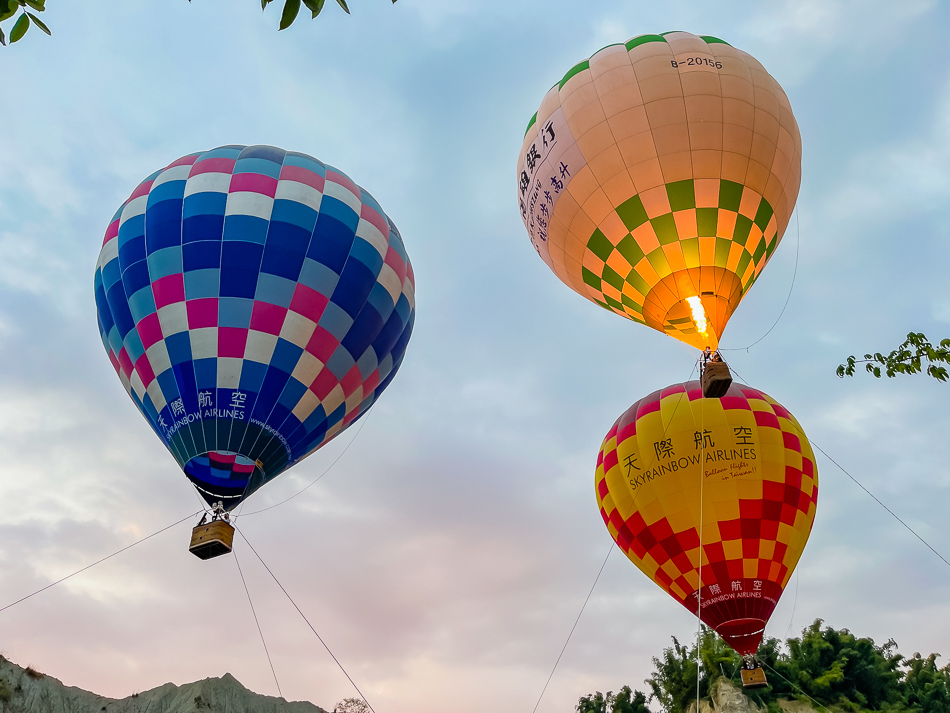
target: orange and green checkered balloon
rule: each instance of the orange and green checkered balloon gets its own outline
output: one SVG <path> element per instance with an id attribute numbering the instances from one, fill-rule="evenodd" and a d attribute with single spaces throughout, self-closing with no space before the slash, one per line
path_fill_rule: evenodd
<path id="1" fill-rule="evenodd" d="M 572 69 L 547 93 L 527 129 L 517 167 L 519 207 L 534 248 L 558 277 L 573 290 L 611 311 L 651 327 L 698 348 L 716 348 L 728 320 L 775 250 L 791 217 L 801 180 L 801 137 L 785 92 L 755 58 L 714 37 L 673 32 L 660 35 L 644 35 L 604 48 Z"/>
<path id="2" fill-rule="evenodd" d="M 796 418 L 769 396 L 753 388 L 733 384 L 723 398 L 703 398 L 700 383 L 692 381 L 655 392 L 632 405 L 611 428 L 602 445 L 596 468 L 596 492 L 601 514 L 612 537 L 632 562 L 658 585 L 721 635 L 739 654 L 755 654 L 765 627 L 801 555 L 813 524 L 817 501 L 817 471 L 813 452 Z"/>

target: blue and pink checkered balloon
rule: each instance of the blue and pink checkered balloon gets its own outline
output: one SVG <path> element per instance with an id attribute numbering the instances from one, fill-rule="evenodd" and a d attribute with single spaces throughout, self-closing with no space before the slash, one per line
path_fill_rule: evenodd
<path id="1" fill-rule="evenodd" d="M 372 196 L 339 171 L 307 155 L 267 146 L 225 146 L 183 157 L 144 180 L 117 211 L 106 232 L 94 277 L 100 334 L 110 359 L 131 398 L 206 501 L 231 509 L 258 488 L 322 446 L 366 412 L 393 377 L 402 361 L 414 321 L 414 275 L 399 232 Z"/>

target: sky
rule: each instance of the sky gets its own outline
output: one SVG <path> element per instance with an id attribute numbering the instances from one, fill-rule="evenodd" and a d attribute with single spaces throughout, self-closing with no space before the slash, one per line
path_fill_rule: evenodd
<path id="1" fill-rule="evenodd" d="M 322 15 L 278 33 L 279 2 L 262 12 L 255 0 L 50 2 L 44 17 L 53 37 L 35 31 L 0 52 L 0 555 L 0 608 L 180 520 L 184 522 L 0 614 L 0 654 L 72 684 L 111 697 L 231 673 L 257 693 L 278 694 L 235 561 L 241 565 L 283 696 L 331 708 L 355 689 L 240 537 L 233 556 L 201 562 L 187 552 L 189 529 L 201 504 L 173 460 L 135 409 L 106 358 L 97 330 L 92 280 L 102 236 L 116 209 L 143 178 L 185 154 L 227 144 L 269 144 L 307 153 L 339 168 L 373 194 L 399 228 L 416 273 L 416 324 L 401 370 L 367 417 L 249 499 L 238 525 L 378 713 L 532 713 L 589 592 L 591 596 L 536 710 L 569 712 L 583 694 L 643 685 L 663 647 L 695 637 L 696 621 L 616 550 L 597 509 L 593 485 L 597 451 L 612 423 L 633 401 L 691 376 L 697 353 L 676 341 L 599 309 L 562 285 L 534 253 L 517 209 L 515 167 L 525 127 L 546 91 L 572 66 L 605 45 L 646 33 L 680 30 L 720 37 L 755 56 L 786 90 L 802 132 L 803 178 L 796 214 L 766 270 L 733 316 L 721 344 L 737 377 L 787 406 L 817 448 L 820 496 L 813 534 L 765 633 L 786 639 L 818 619 L 882 644 L 893 637 L 903 654 L 950 653 L 950 567 L 861 488 L 868 490 L 944 557 L 950 558 L 946 521 L 950 490 L 949 386 L 925 377 L 838 379 L 834 368 L 850 354 L 891 350 L 913 329 L 938 340 L 950 332 L 946 266 L 950 260 L 950 69 L 945 50 L 950 8 L 936 0 L 820 0 L 687 2 L 471 0 L 352 0 L 350 17 L 329 1 Z"/>

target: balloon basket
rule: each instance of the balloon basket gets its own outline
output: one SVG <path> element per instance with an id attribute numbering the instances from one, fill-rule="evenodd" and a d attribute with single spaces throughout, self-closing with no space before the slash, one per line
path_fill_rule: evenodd
<path id="1" fill-rule="evenodd" d="M 730 370 L 725 362 L 721 361 L 710 361 L 704 365 L 700 380 L 704 398 L 720 398 L 726 394 L 733 381 Z"/>
<path id="2" fill-rule="evenodd" d="M 229 553 L 232 549 L 234 533 L 234 527 L 222 519 L 218 519 L 206 524 L 200 525 L 193 528 L 189 551 L 200 559 L 205 560 Z"/>
<path id="3" fill-rule="evenodd" d="M 744 668 L 740 669 L 743 688 L 750 689 L 768 687 L 768 683 L 763 668 L 760 666 L 750 669 Z"/>

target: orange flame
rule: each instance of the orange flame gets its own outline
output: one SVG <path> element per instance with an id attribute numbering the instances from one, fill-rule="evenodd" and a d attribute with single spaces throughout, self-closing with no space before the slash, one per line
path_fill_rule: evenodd
<path id="1" fill-rule="evenodd" d="M 708 336 L 707 318 L 700 296 L 694 296 L 685 298 L 690 307 L 692 314 L 692 319 L 696 326 L 698 332 L 704 337 Z"/>

